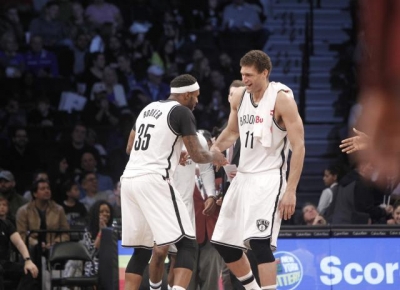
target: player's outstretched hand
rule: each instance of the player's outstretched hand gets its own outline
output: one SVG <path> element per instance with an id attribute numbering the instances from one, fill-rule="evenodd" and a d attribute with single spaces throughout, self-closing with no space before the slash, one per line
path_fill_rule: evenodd
<path id="1" fill-rule="evenodd" d="M 349 154 L 360 150 L 364 150 L 368 148 L 369 138 L 366 134 L 354 128 L 353 129 L 354 133 L 355 132 L 356 136 L 342 140 L 340 146 L 339 146 L 342 150 L 342 152 Z"/>
<path id="2" fill-rule="evenodd" d="M 213 157 L 213 163 L 216 167 L 216 171 L 218 171 L 220 167 L 225 165 L 229 163 L 228 162 L 225 156 L 221 152 L 214 150 L 212 150 L 210 151 Z"/>
<path id="3" fill-rule="evenodd" d="M 202 214 L 208 216 L 212 214 L 213 214 L 216 208 L 216 201 L 214 197 L 208 197 L 205 202 L 204 205 L 205 207 L 202 213 L 204 213 Z"/>

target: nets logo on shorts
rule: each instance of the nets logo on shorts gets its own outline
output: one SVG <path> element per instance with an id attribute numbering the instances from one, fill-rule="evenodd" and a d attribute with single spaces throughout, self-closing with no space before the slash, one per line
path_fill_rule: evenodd
<path id="1" fill-rule="evenodd" d="M 257 222 L 257 227 L 261 232 L 265 231 L 268 227 L 270 223 L 269 221 L 262 219 L 258 219 Z"/>
<path id="2" fill-rule="evenodd" d="M 277 284 L 280 290 L 291 290 L 297 288 L 301 282 L 303 275 L 303 270 L 302 265 L 300 261 L 296 256 L 289 252 L 280 251 L 280 252 L 273 253 L 276 259 L 277 269 Z"/>

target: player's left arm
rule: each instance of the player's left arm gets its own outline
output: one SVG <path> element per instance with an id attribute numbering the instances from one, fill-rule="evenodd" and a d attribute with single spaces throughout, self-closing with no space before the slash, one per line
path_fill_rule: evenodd
<path id="1" fill-rule="evenodd" d="M 135 138 L 135 131 L 132 129 L 130 133 L 126 149 L 126 152 L 129 156 L 133 147 L 133 143 Z"/>
<path id="2" fill-rule="evenodd" d="M 292 154 L 290 162 L 290 170 L 288 178 L 286 190 L 279 205 L 281 217 L 285 219 L 289 219 L 294 214 L 296 202 L 296 190 L 301 174 L 303 166 L 305 153 L 304 136 L 304 129 L 302 120 L 299 114 L 295 100 L 284 92 L 282 91 L 278 93 L 275 107 L 278 116 L 282 121 L 287 131 L 287 135 L 292 148 Z"/>

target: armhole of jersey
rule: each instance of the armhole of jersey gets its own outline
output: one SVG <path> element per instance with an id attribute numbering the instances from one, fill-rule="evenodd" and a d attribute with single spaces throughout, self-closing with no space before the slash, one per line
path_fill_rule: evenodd
<path id="1" fill-rule="evenodd" d="M 241 99 L 237 110 L 239 113 L 239 110 L 243 101 L 244 96 L 246 92 L 246 89 L 244 89 L 242 94 Z"/>
<path id="2" fill-rule="evenodd" d="M 170 129 L 176 136 L 180 136 L 179 135 L 173 128 L 170 121 L 170 117 L 172 112 L 175 108 L 179 106 L 180 105 L 174 105 L 170 110 L 167 117 L 167 122 Z"/>

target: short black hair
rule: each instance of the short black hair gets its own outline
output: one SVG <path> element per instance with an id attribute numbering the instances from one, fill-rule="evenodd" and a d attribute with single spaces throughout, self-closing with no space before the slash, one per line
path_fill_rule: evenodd
<path id="1" fill-rule="evenodd" d="M 170 87 L 178 88 L 186 86 L 189 86 L 197 82 L 196 78 L 189 74 L 184 74 L 179 76 L 178 76 L 173 79 L 170 84 Z"/>

